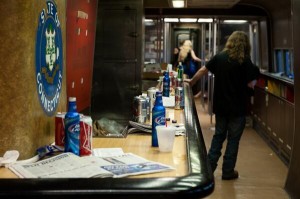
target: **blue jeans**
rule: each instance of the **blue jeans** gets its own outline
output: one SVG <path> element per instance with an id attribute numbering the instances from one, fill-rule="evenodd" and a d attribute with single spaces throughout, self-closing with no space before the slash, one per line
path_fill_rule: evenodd
<path id="1" fill-rule="evenodd" d="M 222 153 L 221 152 L 223 143 L 227 137 L 227 144 L 225 153 L 223 157 L 223 161 L 222 170 L 223 174 L 225 173 L 229 173 L 233 172 L 235 167 L 238 153 L 239 143 L 241 137 L 244 129 L 246 121 L 245 116 L 237 117 L 228 117 L 220 116 L 216 115 L 215 133 L 212 140 L 210 150 L 209 148 L 208 158 L 210 162 L 213 173 L 217 167 L 217 163 Z"/>

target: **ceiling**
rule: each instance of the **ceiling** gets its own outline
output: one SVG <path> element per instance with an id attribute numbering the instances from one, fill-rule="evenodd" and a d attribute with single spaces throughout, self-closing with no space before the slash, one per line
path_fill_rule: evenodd
<path id="1" fill-rule="evenodd" d="M 186 2 L 186 7 L 189 8 L 230 8 L 239 2 L 241 0 L 185 0 Z M 172 0 L 144 0 L 144 7 L 147 8 L 172 8 Z"/>

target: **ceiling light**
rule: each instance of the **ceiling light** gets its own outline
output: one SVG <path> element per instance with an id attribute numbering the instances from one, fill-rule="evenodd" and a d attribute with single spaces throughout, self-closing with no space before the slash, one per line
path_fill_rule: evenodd
<path id="1" fill-rule="evenodd" d="M 195 18 L 180 18 L 180 22 L 197 22 L 197 19 Z"/>
<path id="2" fill-rule="evenodd" d="M 184 6 L 184 0 L 172 0 L 173 7 L 176 8 L 183 8 Z"/>
<path id="3" fill-rule="evenodd" d="M 164 18 L 164 22 L 179 22 L 179 19 L 177 18 Z"/>
<path id="4" fill-rule="evenodd" d="M 209 23 L 213 22 L 213 19 L 211 18 L 200 18 L 199 17 L 198 22 L 202 23 L 200 22 L 205 23 Z"/>
<path id="5" fill-rule="evenodd" d="M 225 20 L 222 22 L 227 23 L 235 23 L 236 24 L 247 23 L 247 20 Z"/>

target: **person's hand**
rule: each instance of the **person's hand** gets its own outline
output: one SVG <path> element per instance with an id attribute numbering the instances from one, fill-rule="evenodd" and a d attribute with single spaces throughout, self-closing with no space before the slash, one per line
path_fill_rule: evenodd
<path id="1" fill-rule="evenodd" d="M 191 85 L 192 82 L 191 79 L 184 79 L 183 81 Z"/>
<path id="2" fill-rule="evenodd" d="M 248 87 L 254 89 L 255 84 L 256 86 L 257 80 L 254 80 L 248 83 Z"/>

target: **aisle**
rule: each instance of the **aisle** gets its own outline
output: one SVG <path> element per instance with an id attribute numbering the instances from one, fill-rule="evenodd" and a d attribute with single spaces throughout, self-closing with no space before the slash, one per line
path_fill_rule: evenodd
<path id="1" fill-rule="evenodd" d="M 215 173 L 215 191 L 205 199 L 261 199 L 259 198 L 268 199 L 289 199 L 288 195 L 283 188 L 285 183 L 288 169 L 284 164 L 258 134 L 250 127 L 246 127 L 245 131 L 241 139 L 239 152 L 236 169 L 239 171 L 240 176 L 237 180 L 229 181 L 225 181 L 221 180 L 221 171 L 222 159 L 219 160 L 219 165 Z M 214 122 L 214 116 L 211 123 L 210 115 L 203 108 L 200 104 L 200 99 L 195 99 L 196 106 L 207 150 L 210 146 L 211 141 L 214 131 L 213 132 Z M 224 148 L 226 143 L 224 143 L 223 150 Z"/>

